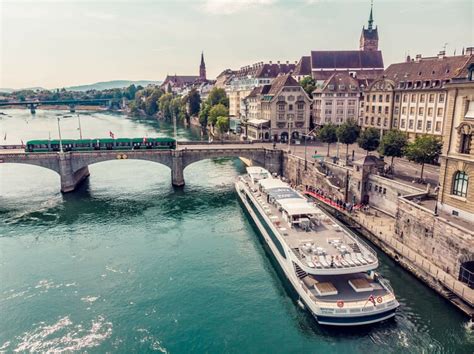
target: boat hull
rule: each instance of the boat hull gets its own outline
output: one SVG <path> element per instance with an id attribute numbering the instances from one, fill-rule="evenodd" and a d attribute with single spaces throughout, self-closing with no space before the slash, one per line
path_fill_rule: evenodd
<path id="1" fill-rule="evenodd" d="M 367 325 L 390 319 L 394 317 L 399 304 L 395 301 L 395 305 L 390 308 L 382 308 L 376 309 L 369 314 L 356 314 L 352 315 L 348 314 L 343 315 L 323 313 L 324 309 L 321 308 L 314 303 L 308 293 L 301 288 L 300 280 L 296 275 L 292 262 L 289 249 L 283 250 L 286 257 L 282 255 L 282 250 L 277 248 L 269 234 L 269 226 L 264 219 L 264 217 L 255 205 L 255 201 L 248 200 L 251 198 L 243 188 L 240 182 L 236 182 L 235 187 L 241 203 L 257 227 L 263 239 L 270 250 L 274 259 L 278 262 L 280 268 L 285 276 L 290 282 L 300 301 L 304 304 L 306 309 L 310 312 L 318 323 L 322 325 L 333 326 L 356 326 Z M 254 204 L 254 208 L 249 204 Z M 258 217 L 257 213 L 261 214 Z"/>

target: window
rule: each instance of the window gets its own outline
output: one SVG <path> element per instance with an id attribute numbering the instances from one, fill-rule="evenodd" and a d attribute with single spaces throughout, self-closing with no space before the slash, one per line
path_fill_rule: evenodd
<path id="1" fill-rule="evenodd" d="M 348 105 L 351 106 L 355 105 L 355 102 L 357 101 L 353 100 L 348 100 Z"/>
<path id="2" fill-rule="evenodd" d="M 413 119 L 410 119 L 409 122 L 409 129 L 413 129 L 414 122 Z"/>
<path id="3" fill-rule="evenodd" d="M 375 102 L 376 100 L 376 95 L 372 95 L 372 102 Z"/>
<path id="4" fill-rule="evenodd" d="M 394 115 L 398 115 L 399 113 L 399 107 L 394 107 Z"/>
<path id="5" fill-rule="evenodd" d="M 463 133 L 460 136 L 460 153 L 466 154 L 470 154 L 471 136 L 471 134 Z"/>
<path id="6" fill-rule="evenodd" d="M 380 106 L 378 106 L 378 113 L 382 113 L 382 107 Z"/>
<path id="7" fill-rule="evenodd" d="M 417 123 L 417 130 L 422 130 L 422 126 L 423 122 L 422 120 L 418 120 Z"/>
<path id="8" fill-rule="evenodd" d="M 393 127 L 397 127 L 398 125 L 398 118 L 394 118 L 393 121 Z"/>
<path id="9" fill-rule="evenodd" d="M 285 109 L 285 105 L 283 104 L 278 104 L 278 110 L 280 111 L 284 111 Z"/>
<path id="10" fill-rule="evenodd" d="M 371 117 L 371 125 L 374 125 L 374 117 Z"/>
<path id="11" fill-rule="evenodd" d="M 426 124 L 426 129 L 427 131 L 431 131 L 432 127 L 432 121 L 427 121 Z"/>
<path id="12" fill-rule="evenodd" d="M 415 113 L 415 107 L 410 107 L 410 114 L 412 117 Z"/>
<path id="13" fill-rule="evenodd" d="M 340 115 L 344 114 L 344 109 L 339 108 L 336 110 L 336 114 Z"/>
<path id="14" fill-rule="evenodd" d="M 412 94 L 411 97 L 411 101 L 412 103 L 416 102 L 416 94 Z"/>
<path id="15" fill-rule="evenodd" d="M 386 106 L 384 111 L 387 116 L 389 113 L 389 108 L 387 105 L 387 108 Z"/>
<path id="16" fill-rule="evenodd" d="M 285 114 L 283 113 L 279 113 L 278 116 L 278 120 L 284 120 L 285 118 Z"/>
<path id="17" fill-rule="evenodd" d="M 474 101 L 469 101 L 467 106 L 468 108 L 466 113 L 464 117 L 464 118 L 469 119 L 474 119 Z"/>
<path id="18" fill-rule="evenodd" d="M 425 101 L 425 94 L 421 94 L 420 97 L 420 103 L 424 103 Z"/>
<path id="19" fill-rule="evenodd" d="M 377 119 L 377 126 L 380 126 L 381 124 L 381 119 L 379 116 Z"/>
<path id="20" fill-rule="evenodd" d="M 464 199 L 467 195 L 468 181 L 468 176 L 466 172 L 462 171 L 457 171 L 454 176 L 453 183 L 453 187 L 452 194 L 457 196 L 464 197 Z"/>
<path id="21" fill-rule="evenodd" d="M 404 94 L 403 97 L 403 102 L 407 102 L 407 94 Z"/>
<path id="22" fill-rule="evenodd" d="M 405 115 L 407 114 L 407 107 L 402 107 L 402 114 Z"/>
<path id="23" fill-rule="evenodd" d="M 439 95 L 439 103 L 444 103 L 445 96 L 446 95 L 442 93 L 440 94 Z"/>
<path id="24" fill-rule="evenodd" d="M 389 102 L 390 100 L 390 96 L 388 93 L 386 96 L 385 102 Z"/>
<path id="25" fill-rule="evenodd" d="M 433 108 L 431 107 L 429 108 L 428 108 L 427 112 L 429 117 L 432 117 L 433 115 Z"/>
<path id="26" fill-rule="evenodd" d="M 332 106 L 332 100 L 327 100 L 326 102 L 325 100 L 325 105 L 328 106 Z"/>
<path id="27" fill-rule="evenodd" d="M 438 108 L 437 111 L 437 115 L 438 117 L 442 117 L 443 115 L 443 108 Z"/>
<path id="28" fill-rule="evenodd" d="M 397 104 L 400 100 L 400 97 L 397 93 L 397 95 L 395 95 L 395 101 Z"/>
<path id="29" fill-rule="evenodd" d="M 325 112 L 326 115 L 331 115 L 332 113 L 332 109 L 326 109 Z"/>
<path id="30" fill-rule="evenodd" d="M 294 101 L 295 99 L 296 98 L 292 95 L 291 94 L 288 98 L 289 101 Z"/>
<path id="31" fill-rule="evenodd" d="M 383 95 L 380 94 L 379 97 L 379 102 L 383 102 Z"/>
<path id="32" fill-rule="evenodd" d="M 419 107 L 418 111 L 418 115 L 419 115 L 423 116 L 424 114 L 424 108 L 423 107 Z"/>
<path id="33" fill-rule="evenodd" d="M 401 128 L 405 128 L 406 123 L 405 125 L 406 122 L 405 119 L 402 119 L 400 125 Z"/>
<path id="34" fill-rule="evenodd" d="M 365 119 L 365 123 L 367 126 L 368 122 L 368 116 L 366 116 Z"/>
<path id="35" fill-rule="evenodd" d="M 366 101 L 369 102 L 370 100 L 370 95 L 367 95 L 366 97 Z"/>
<path id="36" fill-rule="evenodd" d="M 384 127 L 387 127 L 388 123 L 388 119 L 386 118 L 384 118 L 384 124 L 383 122 Z"/>
<path id="37" fill-rule="evenodd" d="M 298 111 L 299 110 L 303 110 L 304 108 L 304 103 L 298 103 L 297 106 Z"/>
<path id="38" fill-rule="evenodd" d="M 349 108 L 347 111 L 348 116 L 349 115 L 353 115 L 352 116 L 355 114 L 355 110 L 353 108 Z"/>
<path id="39" fill-rule="evenodd" d="M 429 97 L 429 103 L 433 103 L 434 101 L 434 94 L 430 94 Z"/>
<path id="40" fill-rule="evenodd" d="M 289 104 L 289 111 L 293 111 L 293 104 Z"/>
<path id="41" fill-rule="evenodd" d="M 374 113 L 375 113 L 375 106 L 372 106 L 371 108 L 371 112 Z"/>
<path id="42" fill-rule="evenodd" d="M 441 122 L 437 121 L 439 122 L 436 122 L 435 129 L 437 132 L 441 131 Z"/>
<path id="43" fill-rule="evenodd" d="M 344 101 L 342 100 L 337 100 L 336 103 L 337 106 L 343 106 L 344 105 Z"/>

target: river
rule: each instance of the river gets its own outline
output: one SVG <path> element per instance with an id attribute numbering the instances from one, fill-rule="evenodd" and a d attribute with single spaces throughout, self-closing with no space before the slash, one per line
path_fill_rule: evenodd
<path id="1" fill-rule="evenodd" d="M 219 353 L 470 353 L 474 352 L 474 334 L 465 329 L 466 319 L 455 308 L 378 251 L 381 262 L 380 272 L 392 282 L 401 306 L 394 320 L 364 328 L 336 329 L 320 327 L 309 314 L 297 306 L 292 292 L 275 267 L 275 263 L 264 248 L 253 225 L 239 204 L 233 188 L 233 180 L 245 170 L 237 158 L 199 161 L 185 169 L 185 189 L 173 189 L 169 168 L 151 162 L 126 160 L 109 161 L 89 166 L 91 176 L 76 192 L 64 195 L 59 192 L 59 176 L 54 172 L 34 166 L 9 164 L 0 165 L 0 351 L 28 351 L 149 352 L 178 353 L 198 352 Z M 62 138 L 79 138 L 77 116 L 63 111 L 38 111 L 34 117 L 26 110 L 4 110 L 5 115 L 0 115 L 0 129 L 2 144 L 16 144 L 34 138 L 57 138 L 57 116 L 71 115 L 61 119 Z M 116 137 L 173 136 L 171 125 L 145 119 L 132 119 L 118 114 L 96 113 L 80 114 L 83 137 L 107 137 L 111 130 Z M 199 139 L 199 132 L 179 127 L 178 136 L 180 140 Z"/>

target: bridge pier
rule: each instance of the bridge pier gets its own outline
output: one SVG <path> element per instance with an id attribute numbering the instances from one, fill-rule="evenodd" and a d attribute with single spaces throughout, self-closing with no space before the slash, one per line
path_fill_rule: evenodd
<path id="1" fill-rule="evenodd" d="M 69 107 L 70 113 L 75 113 L 75 106 L 76 108 L 75 104 L 70 104 Z"/>
<path id="2" fill-rule="evenodd" d="M 173 151 L 172 154 L 172 166 L 171 170 L 172 178 L 172 185 L 178 187 L 184 186 L 185 182 L 184 177 L 183 156 L 182 151 Z"/>
<path id="3" fill-rule="evenodd" d="M 67 153 L 59 153 L 59 169 L 61 184 L 61 192 L 65 193 L 74 191 L 78 185 L 86 179 L 90 174 L 87 165 L 74 172 L 72 166 L 71 155 Z"/>
<path id="4" fill-rule="evenodd" d="M 30 104 L 26 106 L 30 109 L 31 114 L 35 114 L 36 113 L 36 109 L 38 105 L 33 104 Z"/>

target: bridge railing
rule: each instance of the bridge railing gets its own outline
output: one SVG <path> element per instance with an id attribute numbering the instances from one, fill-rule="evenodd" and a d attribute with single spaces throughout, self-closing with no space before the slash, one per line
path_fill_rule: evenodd
<path id="1" fill-rule="evenodd" d="M 0 149 L 24 149 L 24 145 L 0 145 Z"/>
<path id="2" fill-rule="evenodd" d="M 178 141 L 178 145 L 230 145 L 239 145 L 237 144 L 246 145 L 251 145 L 255 143 L 259 143 L 262 141 L 238 141 L 224 140 L 220 141 L 220 140 L 210 142 L 206 141 Z"/>

